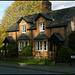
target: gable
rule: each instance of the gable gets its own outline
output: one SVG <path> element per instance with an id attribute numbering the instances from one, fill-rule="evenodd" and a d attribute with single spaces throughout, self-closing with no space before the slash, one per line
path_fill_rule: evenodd
<path id="1" fill-rule="evenodd" d="M 52 20 L 52 18 L 49 14 L 49 16 L 45 14 L 41 13 L 39 13 L 34 19 L 36 22 L 39 17 L 40 19 L 40 16 L 47 20 Z"/>

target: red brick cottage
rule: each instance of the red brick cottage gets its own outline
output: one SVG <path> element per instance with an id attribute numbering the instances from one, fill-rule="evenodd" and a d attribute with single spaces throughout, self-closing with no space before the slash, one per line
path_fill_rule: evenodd
<path id="1" fill-rule="evenodd" d="M 73 31 L 75 30 L 75 7 L 65 8 L 66 9 L 56 10 L 52 11 L 51 8 L 51 2 L 45 1 L 43 1 L 42 4 L 42 13 L 35 14 L 26 16 L 20 18 L 20 20 L 10 27 L 6 32 L 8 32 L 9 36 L 6 37 L 4 41 L 4 43 L 6 39 L 8 43 L 11 43 L 15 41 L 16 42 L 17 40 L 18 44 L 18 54 L 21 55 L 22 53 L 21 54 L 22 48 L 26 45 L 31 45 L 33 46 L 32 51 L 33 49 L 33 55 L 37 56 L 50 57 L 55 58 L 52 55 L 56 53 L 57 50 L 61 45 L 66 44 L 68 44 L 65 42 L 67 42 L 69 34 Z"/>

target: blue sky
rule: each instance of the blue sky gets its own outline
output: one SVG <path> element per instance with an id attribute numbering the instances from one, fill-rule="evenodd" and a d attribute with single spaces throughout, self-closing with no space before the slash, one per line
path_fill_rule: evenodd
<path id="1" fill-rule="evenodd" d="M 52 3 L 52 10 L 62 9 L 65 8 L 75 6 L 75 1 L 51 1 Z M 2 20 L 2 18 L 4 15 L 5 10 L 10 6 L 11 6 L 11 4 L 15 1 L 0 1 L 0 20 Z"/>
<path id="2" fill-rule="evenodd" d="M 2 20 L 2 18 L 4 15 L 5 10 L 10 6 L 11 6 L 11 4 L 15 1 L 0 1 L 0 20 Z"/>

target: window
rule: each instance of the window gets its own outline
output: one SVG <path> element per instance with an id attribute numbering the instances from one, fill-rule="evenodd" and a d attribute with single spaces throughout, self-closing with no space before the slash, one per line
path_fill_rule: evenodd
<path id="1" fill-rule="evenodd" d="M 44 51 L 48 50 L 47 49 L 47 41 L 44 41 Z"/>
<path id="2" fill-rule="evenodd" d="M 49 49 L 47 48 L 48 46 L 47 47 L 48 42 L 46 41 L 37 41 L 37 48 L 36 46 L 38 52 L 39 51 L 47 51 Z"/>
<path id="3" fill-rule="evenodd" d="M 23 46 L 23 42 L 20 42 L 20 52 L 22 50 Z"/>
<path id="4" fill-rule="evenodd" d="M 22 33 L 26 33 L 26 26 L 24 25 L 22 25 Z"/>
<path id="5" fill-rule="evenodd" d="M 40 25 L 40 32 L 44 32 L 44 23 L 42 22 L 38 25 Z"/>
<path id="6" fill-rule="evenodd" d="M 37 50 L 42 50 L 42 41 L 38 41 L 37 44 Z"/>
<path id="7" fill-rule="evenodd" d="M 25 40 L 25 46 L 29 45 L 28 44 L 27 40 L 26 42 Z"/>
<path id="8" fill-rule="evenodd" d="M 74 30 L 74 21 L 71 21 L 71 28 L 73 32 Z"/>

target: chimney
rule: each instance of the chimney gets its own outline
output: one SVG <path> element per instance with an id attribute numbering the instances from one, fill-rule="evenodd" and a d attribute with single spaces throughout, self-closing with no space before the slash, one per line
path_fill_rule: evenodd
<path id="1" fill-rule="evenodd" d="M 42 1 L 42 13 L 46 13 L 50 11 L 51 11 L 51 6 L 52 4 L 53 3 L 49 2 L 49 0 L 45 1 Z"/>

